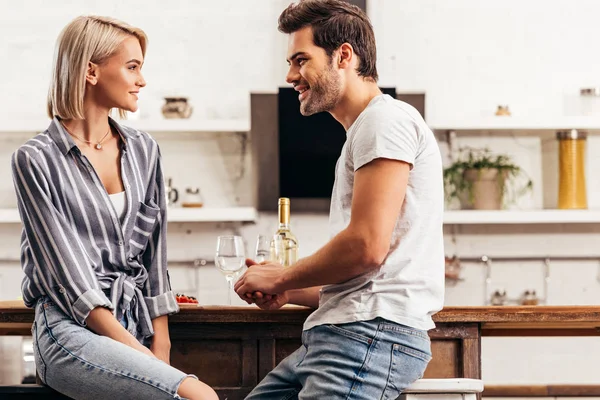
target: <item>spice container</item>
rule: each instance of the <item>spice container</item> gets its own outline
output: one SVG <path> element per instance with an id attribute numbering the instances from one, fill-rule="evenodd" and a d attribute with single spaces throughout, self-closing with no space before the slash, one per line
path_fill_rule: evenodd
<path id="1" fill-rule="evenodd" d="M 585 174 L 585 164 L 586 142 L 587 132 L 574 130 L 556 132 L 559 143 L 559 172 L 558 209 L 587 209 L 587 198 Z"/>
<path id="2" fill-rule="evenodd" d="M 184 97 L 165 97 L 165 103 L 162 108 L 162 112 L 165 118 L 171 119 L 176 118 L 186 119 L 190 117 L 192 113 L 193 108 L 188 102 L 188 98 Z"/>
<path id="3" fill-rule="evenodd" d="M 166 202 L 168 206 L 170 206 L 174 204 L 178 201 L 179 197 L 179 193 L 177 189 L 172 186 L 172 178 L 167 178 L 166 181 L 166 188 L 165 186 L 166 194 Z"/>
<path id="4" fill-rule="evenodd" d="M 600 87 L 593 88 L 584 88 L 580 90 L 580 94 L 581 114 L 584 116 L 600 116 Z"/>
<path id="5" fill-rule="evenodd" d="M 507 300 L 507 295 L 506 290 L 496 290 L 492 295 L 490 300 L 490 304 L 493 306 L 502 306 L 506 304 L 508 299 Z"/>
<path id="6" fill-rule="evenodd" d="M 498 105 L 498 107 L 495 113 L 496 116 L 511 116 L 511 113 L 508 105 Z"/>
<path id="7" fill-rule="evenodd" d="M 521 304 L 524 305 L 538 305 L 539 303 L 539 299 L 537 295 L 535 290 L 526 290 L 522 298 Z"/>
<path id="8" fill-rule="evenodd" d="M 461 280 L 460 276 L 461 268 L 460 260 L 455 256 L 451 257 L 445 256 L 445 278 L 456 281 Z"/>
<path id="9" fill-rule="evenodd" d="M 203 198 L 198 187 L 190 188 L 186 188 L 184 199 L 182 203 L 182 207 L 187 207 L 198 208 L 203 207 Z"/>

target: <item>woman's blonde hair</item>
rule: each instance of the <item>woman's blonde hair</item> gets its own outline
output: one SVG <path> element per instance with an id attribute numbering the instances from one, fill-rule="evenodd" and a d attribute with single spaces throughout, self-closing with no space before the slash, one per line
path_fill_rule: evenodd
<path id="1" fill-rule="evenodd" d="M 50 118 L 57 116 L 63 119 L 84 119 L 83 110 L 83 103 L 86 85 L 86 73 L 89 62 L 100 64 L 113 55 L 124 40 L 132 36 L 139 40 L 143 55 L 145 55 L 147 42 L 147 37 L 143 30 L 131 26 L 114 18 L 95 16 L 81 16 L 76 18 L 65 27 L 58 38 L 54 58 L 52 75 L 47 102 L 47 112 Z M 120 117 L 125 117 L 125 110 L 119 109 Z"/>

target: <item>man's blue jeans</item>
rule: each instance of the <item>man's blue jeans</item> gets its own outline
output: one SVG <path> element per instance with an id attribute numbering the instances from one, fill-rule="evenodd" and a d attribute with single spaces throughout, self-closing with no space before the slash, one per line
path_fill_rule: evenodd
<path id="1" fill-rule="evenodd" d="M 406 387 L 423 376 L 426 367 L 431 358 L 430 342 L 427 332 L 418 330 L 379 318 L 374 320 L 335 325 L 320 325 L 302 333 L 302 347 L 285 359 L 261 381 L 245 400 L 287 400 L 291 399 L 312 400 L 318 399 L 337 400 L 389 400 L 396 399 Z"/>

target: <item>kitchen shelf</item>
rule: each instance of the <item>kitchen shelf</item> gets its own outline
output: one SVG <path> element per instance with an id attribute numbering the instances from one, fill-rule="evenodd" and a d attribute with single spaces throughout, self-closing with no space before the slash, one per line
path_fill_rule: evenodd
<path id="1" fill-rule="evenodd" d="M 169 208 L 167 214 L 167 218 L 169 222 L 254 222 L 257 218 L 257 212 L 255 208 L 249 207 L 235 207 L 223 208 L 204 207 L 200 208 Z"/>
<path id="2" fill-rule="evenodd" d="M 249 207 L 235 207 L 223 208 L 203 207 L 201 208 L 170 208 L 167 213 L 168 222 L 254 222 L 257 218 L 257 212 L 255 208 Z M 0 224 L 21 223 L 17 208 L 13 209 L 0 209 Z"/>
<path id="3" fill-rule="evenodd" d="M 428 121 L 428 124 L 432 130 L 439 131 L 505 131 L 509 130 L 514 131 L 553 131 L 569 129 L 580 129 L 600 133 L 600 117 L 561 117 L 525 118 L 509 116 L 491 116 L 489 117 L 467 117 L 455 120 L 437 121 Z"/>
<path id="4" fill-rule="evenodd" d="M 8 224 L 15 223 L 21 223 L 20 217 L 19 214 L 18 209 L 14 208 L 15 209 L 11 208 L 12 209 L 0 209 L 0 223 Z"/>
<path id="5" fill-rule="evenodd" d="M 212 120 L 190 119 L 140 119 L 138 120 L 131 120 L 117 121 L 120 123 L 127 126 L 150 133 L 157 132 L 225 132 L 248 132 L 250 129 L 250 121 L 241 119 L 226 119 Z M 50 120 L 26 120 L 18 121 L 8 120 L 0 123 L 0 133 L 36 133 L 43 132 L 50 124 Z"/>
<path id="6" fill-rule="evenodd" d="M 163 119 L 156 120 L 130 120 L 122 121 L 122 124 L 147 132 L 248 132 L 250 129 L 250 120 L 225 119 L 221 120 L 211 120 Z"/>
<path id="7" fill-rule="evenodd" d="M 444 225 L 517 224 L 600 224 L 600 210 L 502 210 L 498 211 L 462 210 L 446 211 L 444 215 Z M 223 208 L 204 207 L 200 208 L 170 208 L 167 213 L 169 222 L 254 222 L 257 218 L 257 209 L 250 207 L 229 207 Z M 17 209 L 0 209 L 0 224 L 21 223 Z"/>
<path id="8" fill-rule="evenodd" d="M 444 215 L 444 224 L 449 225 L 491 224 L 587 224 L 600 223 L 600 210 L 518 210 L 514 211 L 510 210 L 489 211 L 479 210 L 460 210 L 456 211 L 446 211 Z"/>

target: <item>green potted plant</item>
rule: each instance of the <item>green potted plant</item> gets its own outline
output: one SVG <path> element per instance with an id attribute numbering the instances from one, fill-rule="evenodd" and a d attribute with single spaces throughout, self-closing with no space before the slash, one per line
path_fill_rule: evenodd
<path id="1" fill-rule="evenodd" d="M 444 181 L 446 197 L 448 201 L 459 199 L 462 209 L 493 210 L 501 209 L 505 203 L 510 203 L 533 188 L 532 180 L 527 178 L 523 170 L 511 160 L 509 156 L 504 154 L 494 155 L 487 149 L 462 148 L 459 152 L 459 158 L 448 167 L 444 169 Z M 516 178 L 525 177 L 524 181 Z"/>

